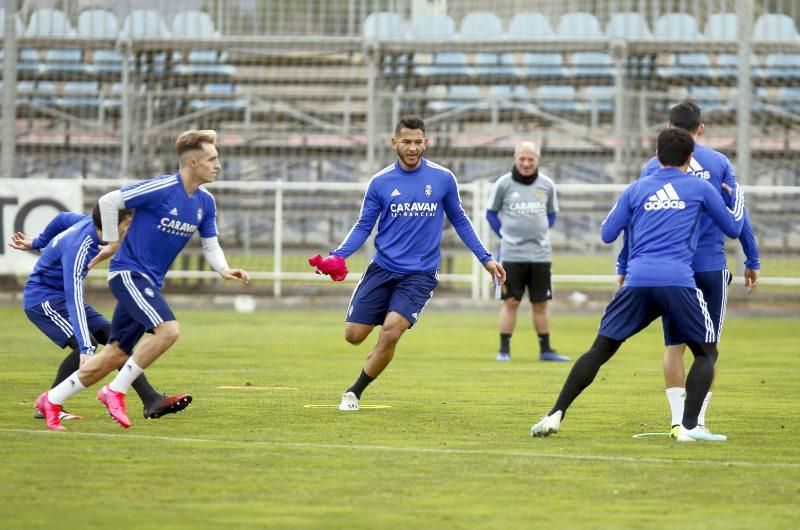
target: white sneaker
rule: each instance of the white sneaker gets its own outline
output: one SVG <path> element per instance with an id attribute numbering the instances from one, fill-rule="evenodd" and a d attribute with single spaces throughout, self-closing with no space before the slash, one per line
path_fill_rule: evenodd
<path id="1" fill-rule="evenodd" d="M 680 430 L 676 438 L 676 441 L 681 442 L 693 442 L 698 441 L 719 442 L 723 442 L 727 440 L 727 436 L 719 434 L 713 434 L 704 426 L 699 425 L 692 429 L 687 429 L 681 425 Z"/>
<path id="2" fill-rule="evenodd" d="M 499 351 L 496 357 L 496 361 L 503 362 L 508 362 L 511 360 L 510 353 L 500 352 Z"/>
<path id="3" fill-rule="evenodd" d="M 562 416 L 562 411 L 557 411 L 551 415 L 543 417 L 539 422 L 532 426 L 529 434 L 533 437 L 542 437 L 558 433 Z"/>
<path id="4" fill-rule="evenodd" d="M 359 411 L 359 400 L 353 392 L 347 392 L 342 394 L 342 398 L 339 407 L 340 411 Z"/>

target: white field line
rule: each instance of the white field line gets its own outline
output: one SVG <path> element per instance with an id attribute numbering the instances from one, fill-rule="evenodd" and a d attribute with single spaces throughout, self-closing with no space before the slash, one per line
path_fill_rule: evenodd
<path id="1" fill-rule="evenodd" d="M 382 452 L 399 452 L 447 455 L 485 455 L 503 457 L 547 458 L 565 460 L 615 462 L 641 464 L 678 464 L 752 467 L 786 469 L 800 469 L 800 463 L 793 463 L 710 460 L 612 456 L 598 455 L 560 454 L 532 451 L 430 448 L 422 447 L 399 447 L 380 445 L 336 444 L 297 442 L 249 441 L 153 435 L 140 435 L 124 433 L 88 433 L 84 432 L 56 433 L 45 430 L 15 429 L 0 429 L 0 432 L 20 434 L 58 436 L 75 436 L 93 438 L 110 438 L 206 444 L 252 446 L 278 449 L 283 448 L 302 448 L 336 451 L 344 450 Z"/>

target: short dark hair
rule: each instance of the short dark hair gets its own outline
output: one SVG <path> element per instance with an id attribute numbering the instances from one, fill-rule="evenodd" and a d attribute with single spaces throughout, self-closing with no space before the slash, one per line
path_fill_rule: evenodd
<path id="1" fill-rule="evenodd" d="M 669 121 L 672 126 L 685 130 L 691 133 L 695 133 L 702 122 L 701 110 L 697 104 L 689 99 L 676 105 L 670 109 L 669 116 Z"/>
<path id="2" fill-rule="evenodd" d="M 403 115 L 398 122 L 395 129 L 395 135 L 398 135 L 401 129 L 405 128 L 413 130 L 422 130 L 423 134 L 425 133 L 425 125 L 423 120 L 419 116 L 413 115 Z"/>
<path id="3" fill-rule="evenodd" d="M 102 221 L 99 203 L 96 203 L 93 209 L 92 214 L 93 223 L 96 228 L 102 230 Z M 118 212 L 119 219 L 118 217 L 119 222 L 121 222 L 133 215 L 133 209 L 120 209 Z"/>
<path id="4" fill-rule="evenodd" d="M 694 138 L 685 130 L 677 128 L 668 128 L 660 133 L 657 140 L 657 157 L 660 163 L 666 167 L 678 167 L 684 165 L 689 159 L 694 149 Z"/>

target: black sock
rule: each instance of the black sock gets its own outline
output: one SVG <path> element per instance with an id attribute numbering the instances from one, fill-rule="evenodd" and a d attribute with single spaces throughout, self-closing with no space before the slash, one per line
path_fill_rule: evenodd
<path id="1" fill-rule="evenodd" d="M 544 334 L 538 334 L 538 337 L 540 349 L 540 354 L 551 350 L 549 339 L 549 332 Z"/>
<path id="2" fill-rule="evenodd" d="M 686 396 L 682 423 L 685 428 L 691 429 L 697 426 L 699 413 L 704 399 L 712 383 L 714 371 L 714 367 L 718 354 L 716 343 L 697 343 L 689 342 L 688 345 L 694 356 L 694 361 L 687 375 L 686 382 Z"/>
<path id="3" fill-rule="evenodd" d="M 160 401 L 164 397 L 155 390 L 149 382 L 144 374 L 141 374 L 133 381 L 132 386 L 141 399 L 142 403 L 146 406 L 154 404 Z"/>
<path id="4" fill-rule="evenodd" d="M 375 377 L 372 377 L 366 374 L 363 368 L 357 380 L 351 387 L 347 389 L 347 392 L 353 392 L 359 400 L 363 392 L 370 383 L 375 380 Z"/>
<path id="5" fill-rule="evenodd" d="M 508 333 L 500 333 L 500 345 L 499 352 L 506 353 L 510 354 L 510 341 L 512 334 Z"/>
<path id="6" fill-rule="evenodd" d="M 609 360 L 620 347 L 623 342 L 598 335 L 589 351 L 582 355 L 574 364 L 565 382 L 554 406 L 548 415 L 552 414 L 558 411 L 562 411 L 562 420 L 565 415 L 567 409 L 583 390 L 591 384 L 602 365 Z"/>
<path id="7" fill-rule="evenodd" d="M 64 358 L 58 370 L 51 388 L 53 388 L 62 382 L 79 369 L 80 363 L 80 352 L 75 348 Z"/>

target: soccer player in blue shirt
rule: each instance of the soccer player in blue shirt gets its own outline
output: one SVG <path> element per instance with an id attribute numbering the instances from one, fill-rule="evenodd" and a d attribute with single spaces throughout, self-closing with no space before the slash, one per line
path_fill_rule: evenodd
<path id="1" fill-rule="evenodd" d="M 130 425 L 126 408 L 125 395 L 132 382 L 179 338 L 179 324 L 161 293 L 164 278 L 171 264 L 195 232 L 200 232 L 204 255 L 211 266 L 226 280 L 241 279 L 249 284 L 249 276 L 245 270 L 229 268 L 217 239 L 216 205 L 212 195 L 201 186 L 213 182 L 220 168 L 215 131 L 191 130 L 183 133 L 177 139 L 176 150 L 180 163 L 178 172 L 143 181 L 106 194 L 99 200 L 104 238 L 108 243 L 90 263 L 90 267 L 116 253 L 110 264 L 109 287 L 118 302 L 112 319 L 109 343 L 103 351 L 85 363 L 62 383 L 38 397 L 37 406 L 46 417 L 49 429 L 59 429 L 58 415 L 65 400 L 79 391 L 99 381 L 118 366 L 123 366 L 118 375 L 98 392 L 97 397 L 116 421 L 127 429 Z M 132 207 L 136 212 L 122 244 L 117 231 L 118 210 Z M 137 344 L 146 331 L 151 331 L 153 336 Z"/>
<path id="2" fill-rule="evenodd" d="M 318 270 L 328 273 L 330 264 L 341 264 L 364 244 L 377 221 L 378 227 L 375 242 L 376 253 L 354 291 L 346 313 L 345 338 L 351 344 L 360 345 L 377 325 L 382 326 L 376 345 L 372 349 L 356 382 L 343 394 L 339 409 L 345 411 L 358 410 L 361 393 L 391 362 L 397 344 L 404 332 L 415 324 L 438 284 L 438 272 L 441 256 L 440 246 L 445 217 L 449 220 L 462 240 L 498 284 L 505 281 L 505 272 L 480 241 L 462 206 L 455 175 L 449 170 L 422 157 L 428 145 L 423 119 L 407 114 L 397 123 L 392 143 L 399 159 L 373 176 L 367 187 L 359 218 L 342 243 L 318 266 Z M 345 278 L 334 269 L 330 274 L 334 280 Z"/>
<path id="3" fill-rule="evenodd" d="M 37 238 L 32 239 L 20 232 L 14 234 L 9 245 L 18 250 L 42 250 L 41 255 L 27 281 L 23 293 L 23 306 L 28 319 L 60 348 L 69 346 L 71 350 L 62 362 L 52 386 L 56 386 L 78 369 L 81 363 L 93 355 L 97 344 L 107 344 L 111 324 L 90 305 L 84 302 L 83 282 L 88 272 L 88 263 L 99 251 L 101 219 L 97 205 L 91 216 L 67 212 L 60 213 L 49 223 Z M 192 397 L 187 394 L 165 396 L 157 392 L 143 375 L 134 382 L 134 388 L 144 404 L 145 418 L 157 418 L 183 409 L 191 403 Z M 119 214 L 119 231 L 124 234 L 130 222 L 131 210 L 121 210 Z M 82 418 L 62 410 L 59 416 L 60 420 Z M 45 418 L 37 409 L 35 418 Z"/>
<path id="4" fill-rule="evenodd" d="M 699 226 L 699 239 L 692 263 L 695 280 L 704 297 L 719 342 L 726 310 L 728 289 L 732 276 L 727 267 L 724 244 L 724 234 L 708 215 L 702 215 Z M 669 116 L 669 126 L 687 130 L 695 139 L 695 147 L 687 174 L 706 180 L 725 197 L 722 185 L 732 186 L 736 180 L 731 163 L 725 155 L 696 143 L 704 131 L 700 109 L 694 102 L 686 101 L 672 107 Z M 666 349 L 664 353 L 663 366 L 667 397 L 672 416 L 671 436 L 677 436 L 683 412 L 685 393 L 684 383 L 686 374 L 683 359 L 686 345 L 665 334 Z M 746 292 L 748 296 L 758 284 L 760 264 L 758 248 L 746 209 L 744 223 L 739 239 L 746 258 L 744 274 Z M 617 260 L 618 288 L 625 278 L 629 247 L 625 244 Z M 656 157 L 646 163 L 639 178 L 644 178 L 661 168 Z M 705 415 L 712 393 L 710 389 L 703 402 L 698 419 L 699 426 L 705 426 Z"/>
<path id="5" fill-rule="evenodd" d="M 691 266 L 699 235 L 698 218 L 705 211 L 728 237 L 739 237 L 744 221 L 744 197 L 741 189 L 735 183 L 730 190 L 733 204 L 730 210 L 717 190 L 708 182 L 686 174 L 694 146 L 694 139 L 685 129 L 669 128 L 660 133 L 657 143 L 657 156 L 662 168 L 646 178 L 637 180 L 627 187 L 601 226 L 601 237 L 605 243 L 613 243 L 624 229 L 628 234 L 630 250 L 625 283 L 606 308 L 597 336 L 590 350 L 576 361 L 550 413 L 531 428 L 531 436 L 547 436 L 557 432 L 568 408 L 581 392 L 592 383 L 601 366 L 611 358 L 625 340 L 642 330 L 660 316 L 666 333 L 688 346 L 695 358 L 686 380 L 685 406 L 677 440 L 682 442 L 727 440 L 725 436 L 711 433 L 698 425 L 698 416 L 703 400 L 712 382 L 717 355 L 716 339 L 717 335 L 701 290 L 697 288 Z"/>

